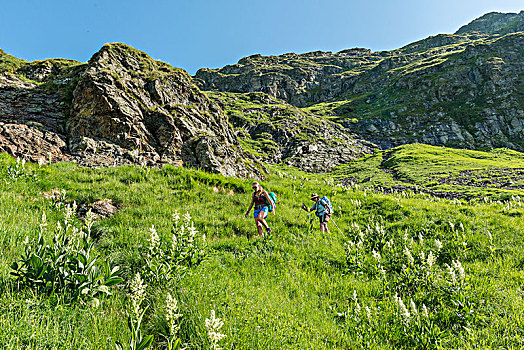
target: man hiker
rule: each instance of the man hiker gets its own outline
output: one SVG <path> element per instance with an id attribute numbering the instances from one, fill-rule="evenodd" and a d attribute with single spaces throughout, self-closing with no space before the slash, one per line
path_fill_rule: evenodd
<path id="1" fill-rule="evenodd" d="M 266 192 L 258 182 L 254 182 L 252 186 L 254 192 L 253 193 L 251 202 L 249 207 L 245 214 L 246 218 L 254 204 L 255 205 L 254 216 L 255 223 L 259 234 L 259 236 L 264 236 L 263 231 L 263 227 L 265 227 L 268 234 L 271 234 L 271 230 L 265 220 L 270 210 L 270 206 L 274 215 L 275 213 L 275 206 L 267 191 Z"/>
<path id="2" fill-rule="evenodd" d="M 315 202 L 311 208 L 307 208 L 303 203 L 302 209 L 308 212 L 315 211 L 316 216 L 319 218 L 321 231 L 329 233 L 329 229 L 328 228 L 327 223 L 330 219 L 333 211 L 331 204 L 329 200 L 325 195 L 321 198 L 318 194 L 314 193 L 311 196 L 311 200 Z"/>

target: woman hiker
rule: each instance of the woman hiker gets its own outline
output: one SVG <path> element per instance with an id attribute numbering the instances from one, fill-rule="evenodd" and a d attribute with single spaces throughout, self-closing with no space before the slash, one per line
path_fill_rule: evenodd
<path id="1" fill-rule="evenodd" d="M 271 230 L 265 220 L 268 214 L 269 210 L 269 204 L 267 204 L 272 202 L 270 198 L 268 193 L 262 187 L 258 182 L 254 182 L 252 186 L 254 191 L 253 193 L 251 202 L 249 207 L 245 214 L 246 218 L 254 204 L 255 206 L 254 215 L 254 219 L 256 224 L 259 235 L 264 236 L 262 226 L 266 228 L 268 235 L 271 234 Z M 275 214 L 275 207 L 276 206 L 272 205 L 272 213 Z"/>
<path id="2" fill-rule="evenodd" d="M 311 208 L 307 208 L 303 203 L 302 209 L 308 212 L 315 211 L 316 216 L 319 218 L 321 231 L 329 233 L 329 228 L 328 230 L 327 222 L 331 219 L 332 211 L 331 206 L 329 200 L 325 197 L 320 198 L 319 194 L 313 193 L 311 196 L 311 200 L 315 202 L 315 203 Z"/>

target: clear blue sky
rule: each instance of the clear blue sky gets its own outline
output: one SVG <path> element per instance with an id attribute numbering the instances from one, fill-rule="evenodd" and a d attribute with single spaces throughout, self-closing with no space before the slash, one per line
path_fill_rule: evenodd
<path id="1" fill-rule="evenodd" d="M 185 69 L 193 75 L 201 67 L 215 68 L 235 63 L 242 57 L 257 53 L 273 55 L 289 52 L 300 53 L 319 50 L 336 52 L 346 48 L 363 47 L 376 51 L 394 49 L 431 35 L 455 32 L 459 27 L 488 12 L 518 12 L 524 8 L 524 0 L 443 0 L 439 1 L 419 0 L 243 0 L 140 0 L 106 0 L 102 1 L 60 0 L 7 0 L 2 2 L 0 9 L 0 46 L 5 52 L 20 58 L 31 60 L 60 57 L 70 58 L 85 62 L 106 42 L 124 42 L 174 66 Z"/>

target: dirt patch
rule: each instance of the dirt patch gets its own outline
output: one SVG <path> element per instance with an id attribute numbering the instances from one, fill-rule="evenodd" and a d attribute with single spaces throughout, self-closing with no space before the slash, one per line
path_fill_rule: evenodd
<path id="1" fill-rule="evenodd" d="M 79 206 L 78 212 L 81 217 L 84 217 L 86 213 L 90 210 L 94 213 L 103 218 L 107 218 L 112 216 L 118 212 L 122 205 L 115 202 L 114 200 L 106 198 L 107 199 L 102 199 L 89 204 L 83 204 Z"/>

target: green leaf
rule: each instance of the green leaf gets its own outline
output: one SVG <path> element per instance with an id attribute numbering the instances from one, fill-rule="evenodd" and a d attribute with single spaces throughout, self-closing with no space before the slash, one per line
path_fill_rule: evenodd
<path id="1" fill-rule="evenodd" d="M 151 335 L 147 335 L 149 336 L 144 337 L 140 343 L 138 345 L 136 349 L 136 350 L 140 350 L 147 349 L 151 344 L 153 340 L 153 336 Z"/>
<path id="2" fill-rule="evenodd" d="M 104 284 L 105 285 L 109 287 L 120 283 L 123 282 L 123 278 L 117 277 L 112 277 L 108 279 L 107 279 Z"/>

